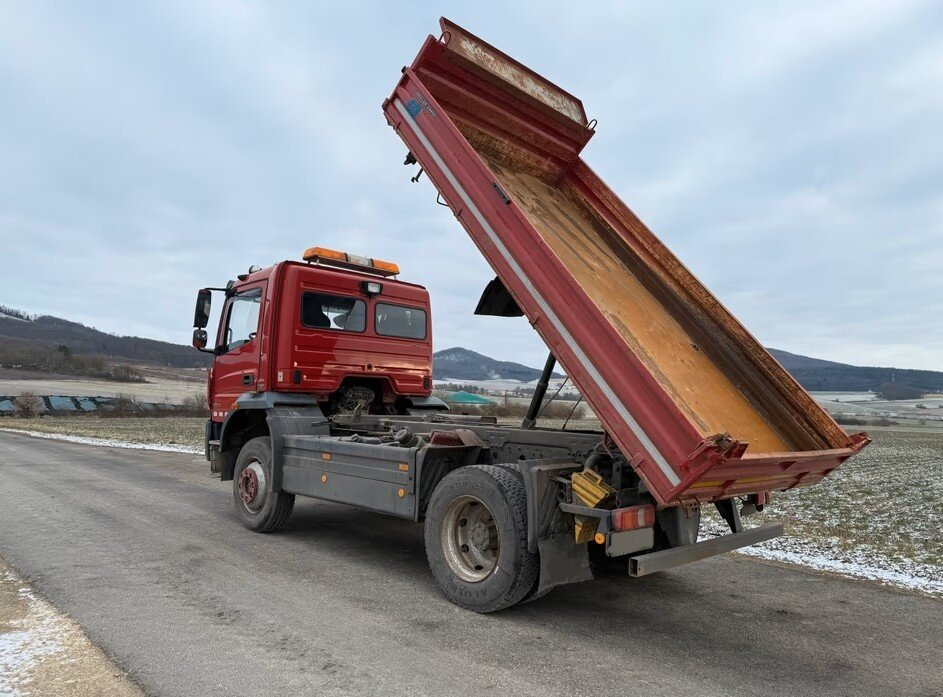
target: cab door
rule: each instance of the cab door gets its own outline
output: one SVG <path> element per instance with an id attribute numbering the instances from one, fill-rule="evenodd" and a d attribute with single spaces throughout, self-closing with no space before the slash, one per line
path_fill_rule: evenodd
<path id="1" fill-rule="evenodd" d="M 261 353 L 260 344 L 261 310 L 265 287 L 263 283 L 243 289 L 228 299 L 223 310 L 216 350 L 218 355 L 215 361 L 211 410 L 215 412 L 229 412 L 238 397 L 247 392 L 255 392 L 258 379 Z"/>

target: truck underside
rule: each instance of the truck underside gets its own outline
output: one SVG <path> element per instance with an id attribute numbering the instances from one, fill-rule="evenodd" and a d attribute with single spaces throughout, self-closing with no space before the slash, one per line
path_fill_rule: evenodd
<path id="1" fill-rule="evenodd" d="M 340 503 L 426 523 L 427 540 L 452 539 L 455 553 L 444 560 L 437 578 L 451 600 L 476 611 L 492 611 L 539 597 L 555 586 L 592 579 L 597 569 L 617 565 L 629 575 L 641 576 L 774 537 L 783 531 L 778 525 L 743 531 L 736 502 L 730 499 L 716 503 L 732 534 L 699 543 L 700 506 L 660 507 L 628 462 L 603 432 L 501 425 L 492 417 L 467 416 L 435 410 L 401 417 L 354 412 L 321 417 L 314 405 L 289 404 L 270 394 L 266 415 L 274 433 L 255 437 L 270 444 L 268 453 L 251 448 L 252 437 L 233 451 L 239 454 L 221 467 L 223 480 L 233 479 L 236 508 L 246 525 L 266 532 L 279 528 L 287 518 L 290 502 L 280 508 L 268 506 L 278 497 L 287 502 L 297 495 Z M 480 506 L 476 520 L 474 510 L 450 516 L 435 508 L 435 498 L 455 476 L 470 473 L 480 478 L 511 482 L 499 490 L 497 504 L 466 493 L 452 500 L 468 499 L 470 507 Z M 502 544 L 532 556 L 534 572 L 526 589 L 511 584 L 509 589 L 465 595 L 461 592 L 487 580 L 495 573 Z M 520 528 L 500 536 L 493 508 L 512 504 L 520 518 Z M 258 413 L 247 398 L 240 410 Z M 510 571 L 525 572 L 526 565 L 509 564 Z M 450 549 L 448 541 L 434 545 L 436 551 Z M 466 526 L 472 525 L 467 541 L 459 536 Z M 520 489 L 514 497 L 507 487 Z"/>

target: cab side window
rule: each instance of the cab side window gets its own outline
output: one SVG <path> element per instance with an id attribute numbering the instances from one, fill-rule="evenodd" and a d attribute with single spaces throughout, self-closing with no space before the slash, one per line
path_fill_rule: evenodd
<path id="1" fill-rule="evenodd" d="M 230 351 L 249 342 L 255 338 L 258 328 L 262 291 L 258 288 L 233 296 L 230 303 L 223 341 L 225 351 Z"/>
<path id="2" fill-rule="evenodd" d="M 364 301 L 351 297 L 337 296 L 313 292 L 305 292 L 302 297 L 301 310 L 301 321 L 304 326 L 309 328 L 353 332 L 364 332 L 366 325 L 366 306 Z"/>
<path id="3" fill-rule="evenodd" d="M 377 334 L 387 336 L 423 340 L 426 336 L 426 313 L 423 309 L 381 303 L 377 303 L 375 307 L 376 314 L 375 319 L 375 329 Z"/>

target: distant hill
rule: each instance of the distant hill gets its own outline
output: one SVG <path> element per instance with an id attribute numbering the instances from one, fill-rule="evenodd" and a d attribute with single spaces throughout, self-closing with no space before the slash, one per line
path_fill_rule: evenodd
<path id="1" fill-rule="evenodd" d="M 0 306 L 0 339 L 14 340 L 21 346 L 24 342 L 46 348 L 64 347 L 73 354 L 95 354 L 110 360 L 150 363 L 175 367 L 202 367 L 209 364 L 208 356 L 198 352 L 189 346 L 130 336 L 115 336 L 78 323 L 51 316 L 34 317 L 10 308 Z"/>
<path id="2" fill-rule="evenodd" d="M 923 370 L 902 369 L 890 367 L 871 367 L 857 366 L 812 358 L 774 349 L 767 349 L 807 390 L 822 391 L 880 391 L 889 383 L 895 382 L 915 389 L 921 392 L 943 392 L 943 372 Z"/>
<path id="3" fill-rule="evenodd" d="M 774 356 L 781 365 L 789 371 L 825 368 L 846 368 L 855 367 L 846 364 L 800 355 L 777 349 L 770 348 L 766 349 Z"/>
<path id="4" fill-rule="evenodd" d="M 78 323 L 51 316 L 33 316 L 18 310 L 0 305 L 0 341 L 20 348 L 32 345 L 45 351 L 49 349 L 66 350 L 77 355 L 93 354 L 113 361 L 149 363 L 183 368 L 208 366 L 211 359 L 207 354 L 197 352 L 190 346 L 130 336 L 115 336 Z M 772 354 L 806 389 L 818 391 L 878 391 L 888 383 L 898 383 L 925 392 L 943 392 L 943 372 L 882 367 L 862 367 L 814 358 L 770 348 Z M 465 380 L 509 379 L 530 382 L 539 378 L 541 370 L 514 362 L 497 360 L 461 347 L 454 347 L 434 353 L 434 372 L 437 377 Z M 556 372 L 553 377 L 564 377 Z"/>
<path id="5" fill-rule="evenodd" d="M 892 380 L 924 392 L 943 392 L 943 372 L 875 367 L 862 367 L 800 355 L 776 349 L 769 349 L 772 355 L 808 390 L 821 391 L 879 391 L 881 387 Z M 499 361 L 467 349 L 455 347 L 434 353 L 434 374 L 440 379 L 445 377 L 461 380 L 513 379 L 529 382 L 538 378 L 541 370 L 516 363 Z"/>
<path id="6" fill-rule="evenodd" d="M 528 367 L 515 362 L 499 361 L 467 349 L 456 347 L 436 352 L 434 356 L 434 374 L 438 379 L 449 378 L 460 380 L 512 379 L 524 382 L 530 382 L 539 378 L 541 373 L 540 369 Z M 554 377 L 563 377 L 563 375 L 554 373 Z"/>

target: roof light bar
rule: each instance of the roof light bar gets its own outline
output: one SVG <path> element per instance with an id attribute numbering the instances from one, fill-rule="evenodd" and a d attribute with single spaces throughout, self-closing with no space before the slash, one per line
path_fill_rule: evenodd
<path id="1" fill-rule="evenodd" d="M 321 247 L 310 247 L 304 251 L 303 260 L 313 263 L 320 263 L 354 269 L 385 276 L 392 276 L 400 273 L 398 265 L 394 263 Z"/>

